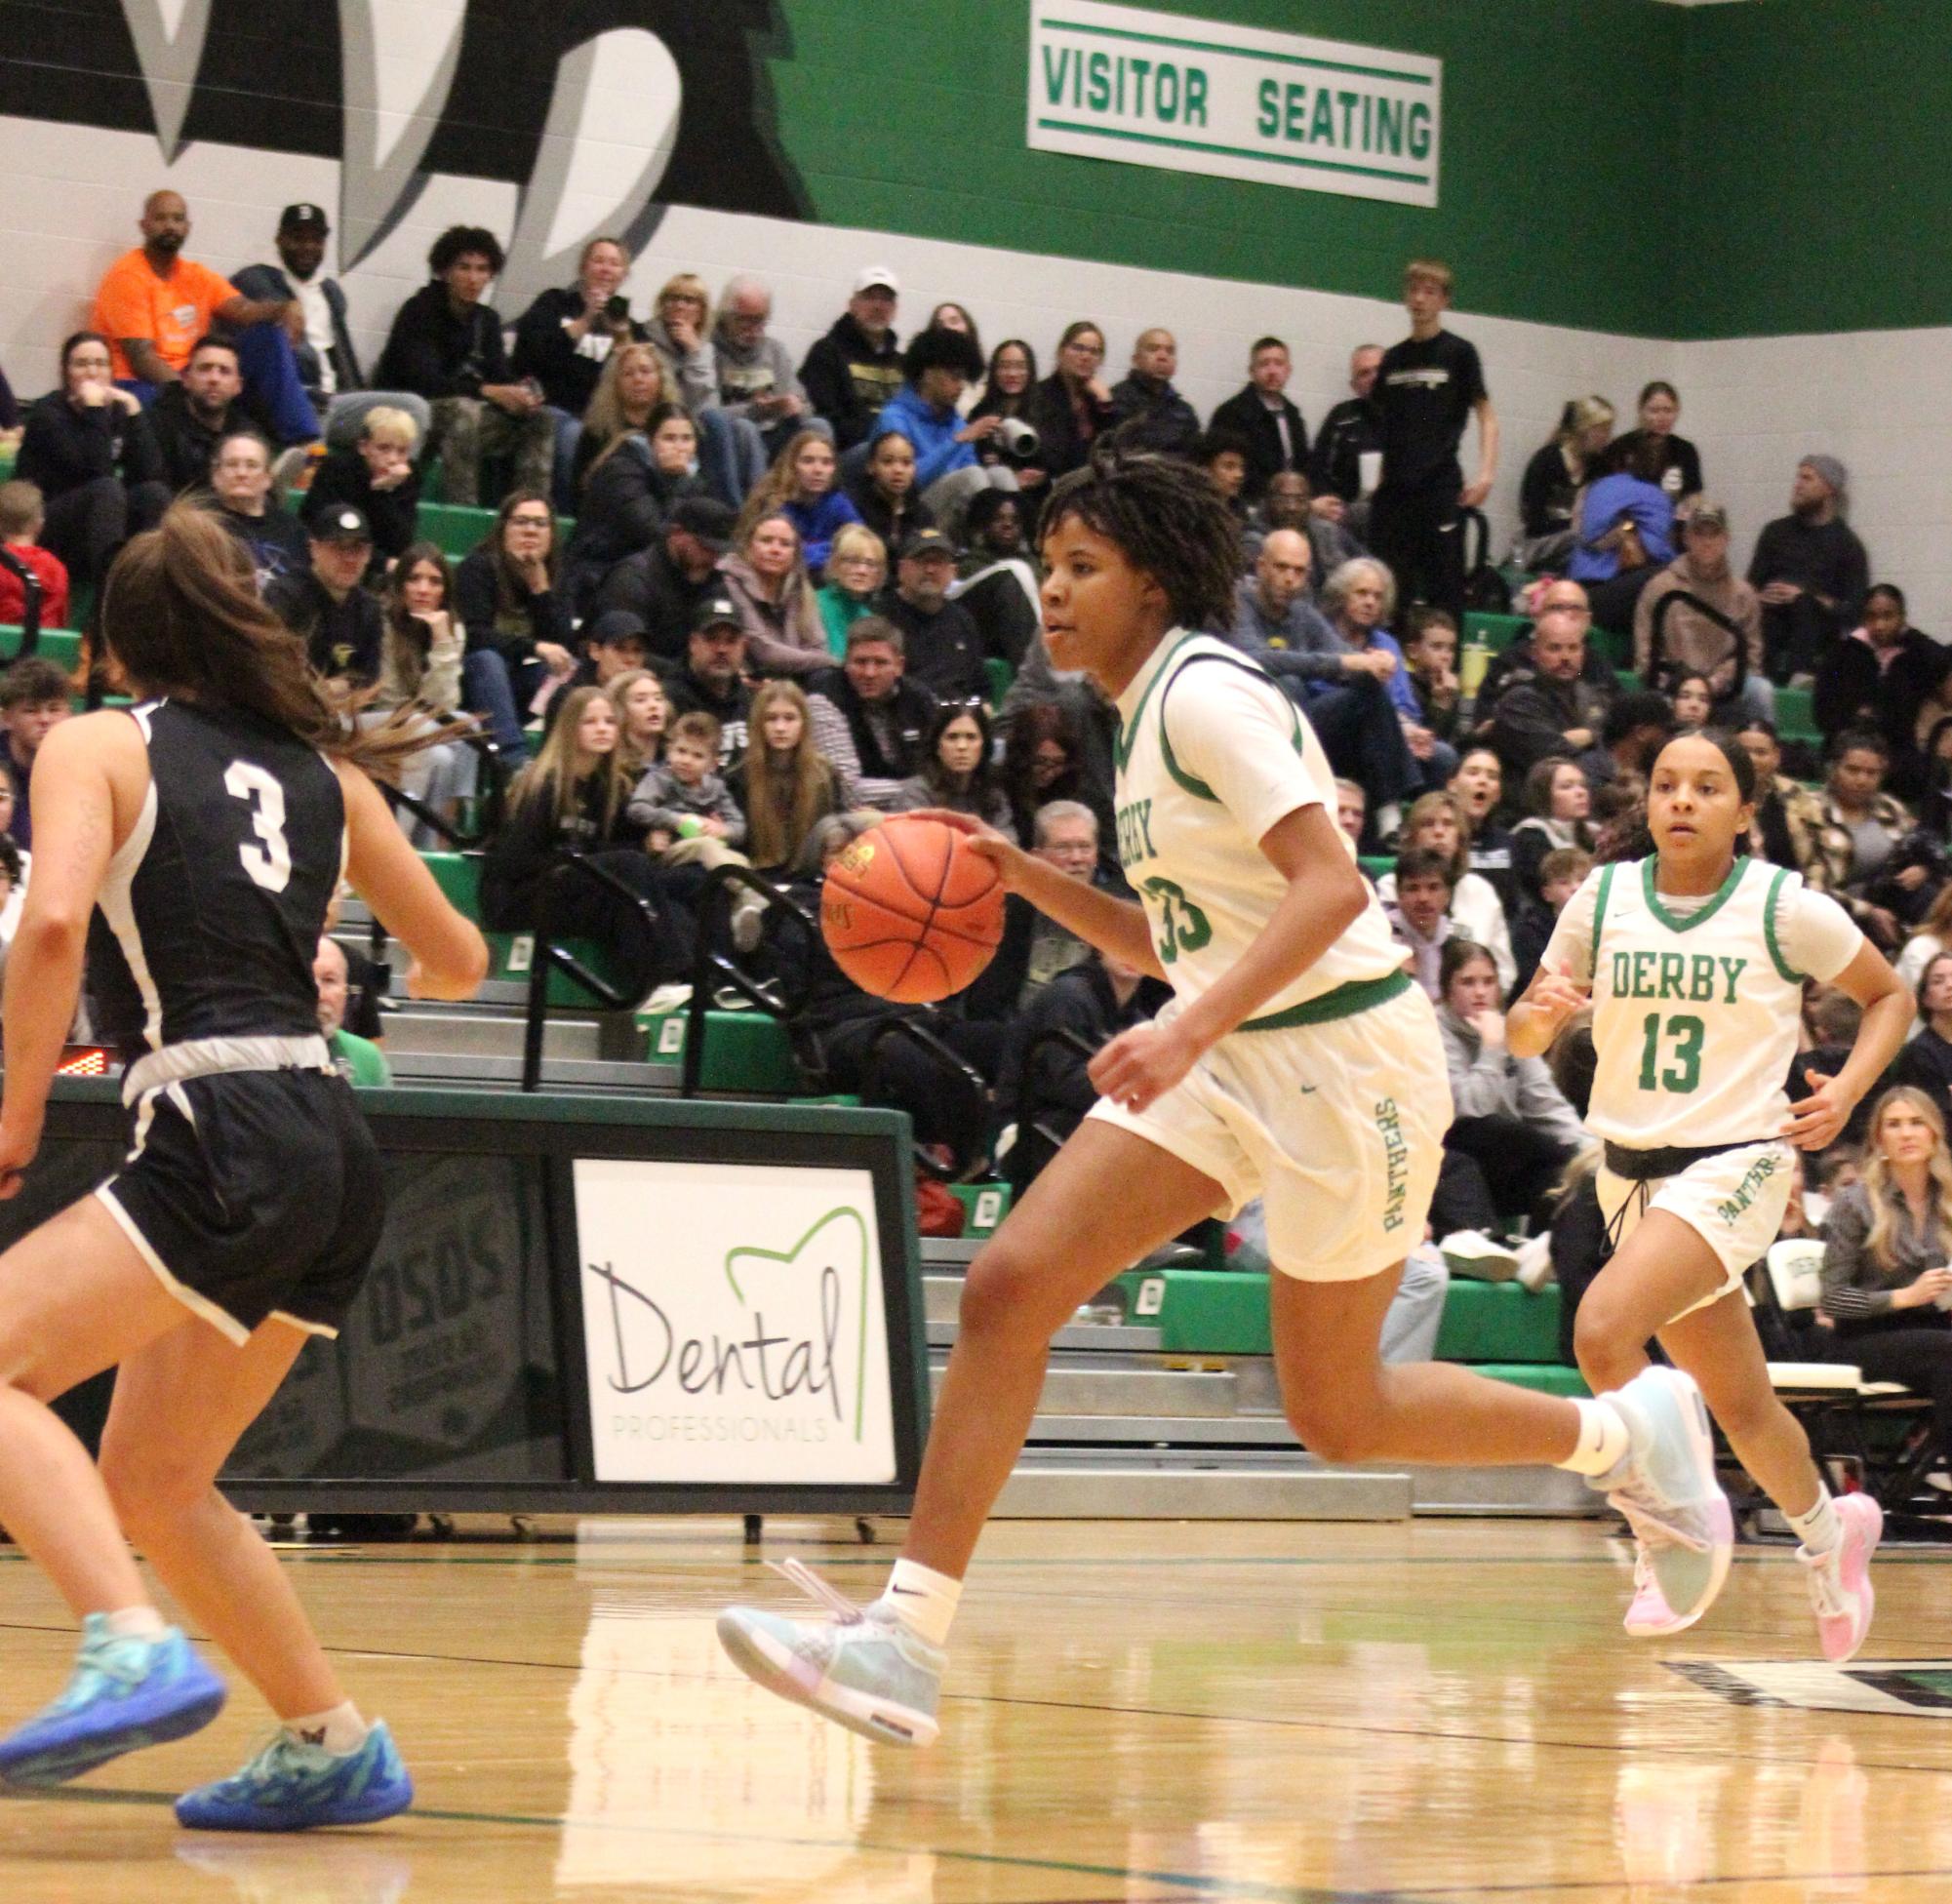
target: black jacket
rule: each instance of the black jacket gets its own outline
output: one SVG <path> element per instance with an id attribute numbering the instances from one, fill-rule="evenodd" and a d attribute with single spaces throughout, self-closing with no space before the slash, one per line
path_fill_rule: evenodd
<path id="1" fill-rule="evenodd" d="M 310 569 L 275 577 L 264 589 L 264 601 L 287 626 L 305 640 L 311 665 L 327 678 L 341 678 L 363 687 L 378 678 L 383 640 L 383 613 L 378 600 L 363 587 L 356 587 L 341 601 L 336 601 Z"/>
<path id="2" fill-rule="evenodd" d="M 592 398 L 606 360 L 582 354 L 564 327 L 583 313 L 584 299 L 579 288 L 542 291 L 516 322 L 511 369 L 516 379 L 533 376 L 541 386 L 546 402 L 579 418 Z M 633 322 L 629 328 L 632 340 L 643 341 L 649 337 L 644 327 Z"/>
<path id="3" fill-rule="evenodd" d="M 50 500 L 105 476 L 118 476 L 126 485 L 165 481 L 164 464 L 147 416 L 139 412 L 132 416 L 113 403 L 92 410 L 72 404 L 58 390 L 38 400 L 27 411 L 15 472 L 20 479 L 34 483 Z"/>
<path id="4" fill-rule="evenodd" d="M 208 486 L 217 444 L 224 434 L 236 429 L 257 429 L 262 426 L 241 400 L 230 403 L 216 425 L 208 424 L 191 409 L 185 384 L 179 381 L 165 384 L 147 409 L 147 419 L 163 464 L 163 479 L 174 493 Z"/>
<path id="5" fill-rule="evenodd" d="M 318 521 L 333 507 L 352 505 L 364 512 L 371 526 L 376 552 L 380 557 L 398 558 L 416 538 L 421 481 L 419 470 L 411 467 L 406 480 L 388 492 L 374 489 L 370 472 L 356 446 L 331 450 L 317 466 L 299 512 L 307 525 Z"/>
<path id="6" fill-rule="evenodd" d="M 1134 371 L 1111 389 L 1113 426 L 1122 428 L 1122 441 L 1140 449 L 1185 456 L 1191 455 L 1201 433 L 1198 415 L 1170 381 L 1144 377 Z"/>
<path id="7" fill-rule="evenodd" d="M 723 586 L 715 570 L 695 583 L 684 575 L 659 538 L 644 549 L 616 563 L 598 585 L 588 608 L 588 619 L 613 610 L 628 610 L 645 622 L 647 651 L 656 661 L 682 665 L 688 651 L 691 618 L 700 604 L 720 593 Z"/>
<path id="8" fill-rule="evenodd" d="M 489 844 L 482 870 L 481 894 L 483 919 L 492 931 L 521 931 L 536 926 L 541 883 L 563 853 L 641 844 L 643 833 L 626 819 L 626 802 L 621 800 L 608 828 L 602 821 L 602 780 L 594 774 L 578 788 L 578 802 L 560 819 L 545 797 L 511 801 L 501 826 Z"/>
<path id="9" fill-rule="evenodd" d="M 927 688 L 938 699 L 987 699 L 987 684 L 982 637 L 972 615 L 956 602 L 947 602 L 935 615 L 927 615 L 891 591 L 884 602 L 883 615 L 903 633 L 905 648 L 905 676 Z"/>
<path id="10" fill-rule="evenodd" d="M 708 713 L 721 724 L 719 767 L 722 774 L 735 766 L 743 755 L 748 745 L 751 691 L 742 680 L 736 680 L 730 693 L 719 694 L 694 674 L 682 659 L 659 670 L 672 718 L 693 711 Z"/>
<path id="11" fill-rule="evenodd" d="M 1895 756 L 1916 752 L 1915 725 L 1920 707 L 1935 694 L 1952 665 L 1952 653 L 1923 632 L 1907 626 L 1891 662 L 1881 668 L 1877 653 L 1865 642 L 1850 638 L 1838 643 L 1816 668 L 1811 706 L 1816 728 L 1827 738 L 1846 728 L 1870 723 L 1884 737 Z"/>
<path id="12" fill-rule="evenodd" d="M 900 780 L 919 772 L 927 733 L 936 711 L 936 701 L 923 685 L 905 674 L 899 678 L 889 701 L 877 705 L 887 708 L 894 734 L 893 751 L 885 747 L 867 719 L 866 707 L 842 667 L 834 667 L 815 673 L 804 683 L 808 694 L 822 694 L 847 721 L 864 779 Z"/>
<path id="13" fill-rule="evenodd" d="M 572 566 L 603 573 L 624 558 L 652 547 L 671 507 L 686 496 L 704 494 L 702 484 L 694 476 L 668 477 L 656 468 L 649 446 L 641 432 L 631 432 L 589 475 L 567 558 Z"/>
<path id="14" fill-rule="evenodd" d="M 1374 407 L 1368 399 L 1351 397 L 1335 405 L 1324 417 L 1314 444 L 1309 466 L 1310 489 L 1317 495 L 1335 494 L 1352 504 L 1361 493 L 1360 457 L 1367 452 L 1381 453 L 1381 437 Z"/>
<path id="15" fill-rule="evenodd" d="M 810 405 L 832 424 L 840 450 L 867 441 L 881 407 L 902 382 L 901 356 L 894 331 L 886 332 L 877 348 L 851 315 L 844 313 L 809 350 L 799 373 Z"/>
<path id="16" fill-rule="evenodd" d="M 330 349 L 337 395 L 365 389 L 363 373 L 350 336 L 347 299 L 337 280 L 325 277 L 318 280 L 331 315 L 334 341 Z M 283 266 L 269 263 L 247 266 L 230 280 L 242 296 L 255 300 L 296 301 L 297 292 Z M 292 345 L 299 376 L 308 392 L 319 390 L 322 381 L 317 352 L 307 338 Z"/>
<path id="17" fill-rule="evenodd" d="M 1029 417 L 1041 435 L 1037 461 L 1056 478 L 1084 465 L 1089 458 L 1093 442 L 1116 421 L 1110 403 L 1101 404 L 1088 395 L 1083 400 L 1088 427 L 1081 426 L 1079 413 L 1074 409 L 1061 373 L 1054 373 L 1036 384 Z"/>
<path id="18" fill-rule="evenodd" d="M 1256 386 L 1250 382 L 1244 389 L 1215 409 L 1211 419 L 1211 428 L 1240 436 L 1248 446 L 1248 478 L 1244 494 L 1249 502 L 1259 498 L 1273 475 L 1288 470 L 1306 472 L 1309 458 L 1309 444 L 1303 417 L 1297 407 L 1284 396 L 1279 407 L 1289 422 L 1290 454 L 1284 456 L 1276 415 L 1266 407 Z"/>
<path id="19" fill-rule="evenodd" d="M 455 573 L 454 611 L 464 625 L 466 653 L 492 650 L 499 653 L 512 668 L 532 659 L 536 642 L 550 642 L 568 649 L 575 645 L 567 592 L 559 587 L 538 593 L 521 592 L 505 615 L 498 610 L 496 567 L 491 549 L 478 548 L 463 560 Z"/>
<path id="20" fill-rule="evenodd" d="M 501 384 L 515 380 L 502 340 L 499 314 L 484 303 L 477 303 L 458 316 L 454 313 L 445 284 L 436 279 L 412 295 L 396 314 L 377 372 L 379 387 L 408 391 L 429 400 L 461 396 L 478 396 L 484 385 Z"/>
<path id="21" fill-rule="evenodd" d="M 846 485 L 846 492 L 865 525 L 878 535 L 889 551 L 889 568 L 892 575 L 900 540 L 915 531 L 937 526 L 934 512 L 912 488 L 902 499 L 902 508 L 897 516 L 888 499 L 872 483 L 863 469 L 856 479 Z"/>
<path id="22" fill-rule="evenodd" d="M 1549 755 L 1574 751 L 1563 736 L 1575 727 L 1589 730 L 1593 736 L 1584 752 L 1597 744 L 1597 735 L 1617 689 L 1611 683 L 1605 688 L 1583 676 L 1563 682 L 1529 665 L 1510 674 L 1494 712 L 1491 744 L 1498 755 L 1509 784 L 1517 784 L 1535 763 Z"/>

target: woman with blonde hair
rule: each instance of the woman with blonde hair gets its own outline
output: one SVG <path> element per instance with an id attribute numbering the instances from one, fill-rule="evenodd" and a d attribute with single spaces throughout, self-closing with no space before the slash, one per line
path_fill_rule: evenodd
<path id="1" fill-rule="evenodd" d="M 808 700 L 798 684 L 777 679 L 762 684 L 753 695 L 749 720 L 750 742 L 734 789 L 748 818 L 747 856 L 756 868 L 777 876 L 795 863 L 818 822 L 844 811 L 844 791 L 838 772 L 816 748 Z"/>
<path id="2" fill-rule="evenodd" d="M 1497 971 L 1501 994 L 1509 992 L 1518 975 L 1507 917 L 1494 885 L 1470 865 L 1471 833 L 1462 799 L 1447 789 L 1422 794 L 1411 807 L 1400 836 L 1400 849 L 1427 848 L 1442 854 L 1449 863 L 1454 884 L 1449 915 L 1458 935 L 1484 948 L 1491 956 Z M 1387 903 L 1396 899 L 1395 876 L 1392 871 L 1377 882 L 1377 895 Z"/>
<path id="3" fill-rule="evenodd" d="M 1862 1179 L 1836 1194 L 1825 1219 L 1820 1310 L 1835 1329 L 1834 1359 L 1856 1366 L 1870 1380 L 1896 1381 L 1931 1399 L 1940 1459 L 1952 1462 L 1952 1154 L 1948 1154 L 1945 1116 L 1932 1095 L 1910 1085 L 1886 1091 L 1872 1112 Z"/>
<path id="4" fill-rule="evenodd" d="M 699 430 L 699 474 L 712 494 L 736 509 L 766 471 L 768 457 L 763 438 L 751 422 L 731 416 L 720 407 L 716 365 L 709 335 L 710 294 L 701 277 L 682 272 L 670 277 L 657 293 L 653 316 L 644 328 L 660 360 L 666 396 L 682 403 Z"/>
<path id="5" fill-rule="evenodd" d="M 634 785 L 646 771 L 661 759 L 664 734 L 670 719 L 670 705 L 660 677 L 652 669 L 641 667 L 624 670 L 605 684 L 620 722 L 619 749 L 626 774 Z"/>
<path id="6" fill-rule="evenodd" d="M 834 536 L 827 560 L 827 579 L 816 595 L 830 654 L 836 665 L 845 659 L 847 631 L 856 619 L 876 612 L 875 604 L 888 578 L 889 553 L 880 536 L 864 524 L 857 522 L 844 526 Z"/>
<path id="7" fill-rule="evenodd" d="M 756 675 L 802 675 L 829 664 L 826 637 L 803 557 L 798 526 L 782 511 L 773 509 L 736 531 L 734 547 L 718 564 L 728 594 L 737 608 L 746 639 L 745 658 L 749 670 Z"/>
<path id="8" fill-rule="evenodd" d="M 629 342 L 615 348 L 607 358 L 582 419 L 582 430 L 575 455 L 573 484 L 576 495 L 581 496 L 593 464 L 613 451 L 631 433 L 645 430 L 651 414 L 668 400 L 675 400 L 658 352 L 650 342 Z"/>
<path id="9" fill-rule="evenodd" d="M 1522 477 L 1520 496 L 1522 529 L 1513 559 L 1530 572 L 1549 572 L 1565 561 L 1575 541 L 1574 519 L 1577 495 L 1587 482 L 1595 459 L 1612 440 L 1616 412 L 1603 396 L 1591 395 L 1571 400 L 1565 405 L 1555 434 L 1531 458 Z"/>

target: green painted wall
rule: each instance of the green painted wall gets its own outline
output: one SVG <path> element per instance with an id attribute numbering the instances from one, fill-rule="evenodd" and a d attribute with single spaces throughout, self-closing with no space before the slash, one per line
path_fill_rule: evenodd
<path id="1" fill-rule="evenodd" d="M 1672 336 L 1696 337 L 1944 325 L 1952 315 L 1952 7 L 1940 0 L 1763 0 L 1687 10 L 1687 98 L 1686 269 L 1677 279 Z"/>
<path id="2" fill-rule="evenodd" d="M 777 0 L 792 51 L 769 65 L 782 139 L 821 221 L 1325 291 L 1393 298 L 1403 259 L 1420 253 L 1448 258 L 1460 269 L 1459 304 L 1514 318 L 1646 336 L 1673 336 L 1672 239 L 1657 219 L 1638 216 L 1653 157 L 1679 152 L 1684 119 L 1675 84 L 1693 10 L 1625 0 L 1149 0 L 1161 10 L 1434 56 L 1445 60 L 1440 205 L 1425 209 L 1030 151 L 1024 144 L 1028 0 Z"/>

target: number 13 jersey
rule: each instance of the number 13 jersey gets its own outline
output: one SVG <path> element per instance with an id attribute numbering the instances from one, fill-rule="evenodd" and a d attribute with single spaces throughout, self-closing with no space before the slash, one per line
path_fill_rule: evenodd
<path id="1" fill-rule="evenodd" d="M 1174 631 L 1166 636 L 1117 699 L 1122 727 L 1116 744 L 1116 820 L 1120 860 L 1146 912 L 1155 950 L 1177 998 L 1190 1003 L 1239 961 L 1287 893 L 1288 883 L 1259 849 L 1260 839 L 1285 814 L 1313 804 L 1335 813 L 1334 775 L 1319 740 L 1280 689 L 1259 667 L 1214 636 Z M 1403 955 L 1373 892 L 1363 912 L 1319 959 L 1261 1007 L 1255 1027 L 1345 986 L 1393 978 L 1402 971 Z"/>
<path id="2" fill-rule="evenodd" d="M 313 965 L 329 903 L 345 863 L 345 813 L 338 774 L 314 748 L 244 711 L 168 699 L 130 708 L 147 742 L 152 780 L 136 826 L 110 863 L 89 932 L 89 976 L 99 1031 L 130 1064 L 144 1052 L 192 1039 L 316 1036 L 319 1030 Z"/>
<path id="3" fill-rule="evenodd" d="M 1597 1135 L 1633 1148 L 1702 1147 L 1774 1139 L 1788 1119 L 1787 1075 L 1797 1049 L 1805 978 L 1831 980 L 1852 962 L 1864 938 L 1836 900 L 1807 889 L 1798 873 L 1738 856 L 1719 892 L 1700 899 L 1662 894 L 1655 890 L 1656 860 L 1651 858 L 1597 867 L 1568 902 L 1542 960 L 1545 968 L 1591 983 L 1597 1066 L 1586 1124 Z"/>

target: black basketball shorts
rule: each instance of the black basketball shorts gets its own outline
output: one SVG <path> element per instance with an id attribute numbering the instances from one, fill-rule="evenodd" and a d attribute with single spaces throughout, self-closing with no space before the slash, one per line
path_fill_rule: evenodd
<path id="1" fill-rule="evenodd" d="M 384 1213 L 384 1185 L 379 1154 L 348 1085 L 334 1073 L 287 1068 L 199 1076 L 147 1092 L 136 1105 L 133 1148 L 123 1168 L 95 1192 L 168 1289 L 190 1310 L 241 1345 L 265 1319 L 276 1316 L 317 1335 L 335 1336 L 365 1278 L 379 1239 Z"/>

